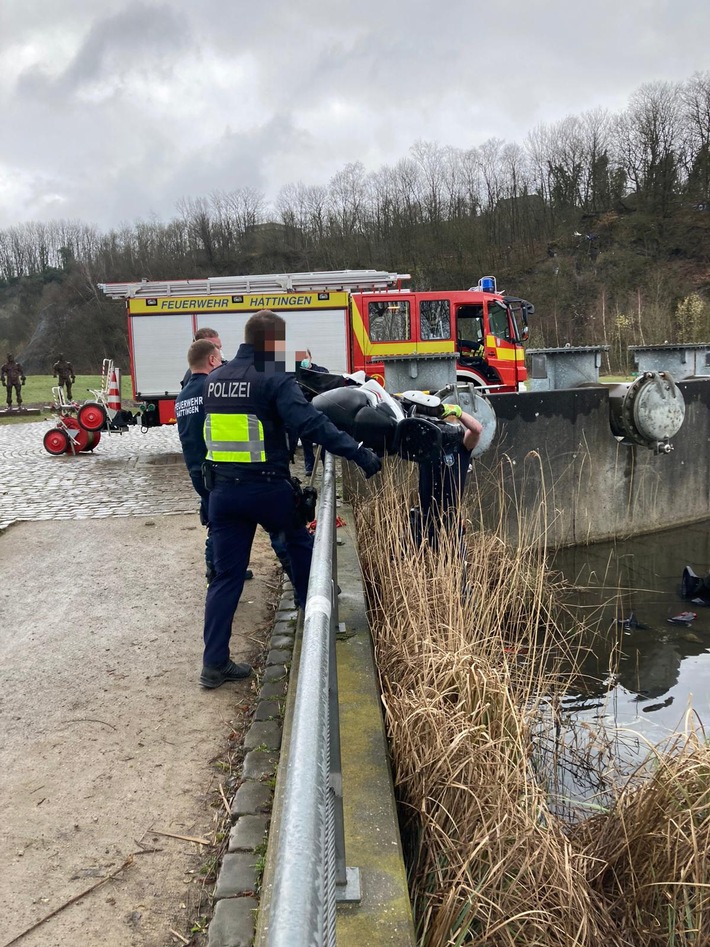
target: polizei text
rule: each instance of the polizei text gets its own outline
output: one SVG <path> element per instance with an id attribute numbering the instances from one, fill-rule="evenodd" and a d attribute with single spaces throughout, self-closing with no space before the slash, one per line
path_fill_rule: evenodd
<path id="1" fill-rule="evenodd" d="M 249 398 L 250 394 L 250 382 L 240 381 L 217 381 L 213 382 L 208 382 L 208 395 L 219 398 L 223 397 L 228 398 Z"/>

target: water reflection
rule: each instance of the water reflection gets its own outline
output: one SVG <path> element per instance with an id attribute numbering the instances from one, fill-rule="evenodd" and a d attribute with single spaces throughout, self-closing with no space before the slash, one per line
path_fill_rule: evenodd
<path id="1" fill-rule="evenodd" d="M 577 709 L 582 715 L 612 717 L 618 726 L 631 726 L 654 743 L 682 727 L 689 700 L 704 723 L 710 723 L 710 693 L 707 685 L 710 673 L 710 608 L 683 600 L 680 594 L 681 575 L 687 564 L 703 577 L 710 568 L 710 520 L 678 529 L 616 542 L 560 550 L 552 564 L 580 589 L 575 595 L 576 606 L 599 619 L 597 634 L 586 642 L 591 650 L 583 664 L 577 691 L 566 702 L 568 710 Z M 698 613 L 690 625 L 673 624 L 669 620 L 687 610 Z"/>

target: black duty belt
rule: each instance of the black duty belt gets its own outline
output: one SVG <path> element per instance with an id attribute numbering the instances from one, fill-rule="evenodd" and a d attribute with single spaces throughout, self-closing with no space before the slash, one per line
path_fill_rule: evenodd
<path id="1" fill-rule="evenodd" d="M 233 484 L 240 483 L 260 483 L 265 482 L 269 483 L 284 482 L 288 481 L 288 476 L 271 472 L 255 472 L 247 474 L 225 474 L 215 471 L 214 476 L 215 483 L 229 483 Z"/>

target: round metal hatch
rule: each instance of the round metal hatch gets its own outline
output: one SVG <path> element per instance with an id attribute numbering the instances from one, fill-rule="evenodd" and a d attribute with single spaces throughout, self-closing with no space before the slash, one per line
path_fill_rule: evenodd
<path id="1" fill-rule="evenodd" d="M 685 415 L 685 405 L 683 397 L 669 373 L 665 372 L 646 372 L 629 385 L 624 392 L 620 412 L 617 408 L 615 420 L 620 423 L 622 430 L 618 432 L 633 442 L 651 447 L 674 436 L 682 425 Z M 618 386 L 622 390 L 626 386 Z"/>

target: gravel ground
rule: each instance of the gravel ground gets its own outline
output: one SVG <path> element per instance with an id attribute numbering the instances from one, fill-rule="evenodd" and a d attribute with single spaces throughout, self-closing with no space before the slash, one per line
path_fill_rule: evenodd
<path id="1" fill-rule="evenodd" d="M 160 833 L 212 839 L 224 773 L 215 763 L 242 729 L 254 695 L 254 682 L 228 684 L 213 692 L 198 687 L 204 595 L 203 562 L 204 532 L 194 511 L 196 503 L 170 428 L 103 439 L 95 454 L 55 458 L 44 453 L 40 441 L 47 424 L 0 425 L 0 525 L 14 524 L 0 533 L 2 648 L 0 652 L 0 816 L 2 820 L 0 902 L 6 906 L 0 944 L 14 943 L 18 935 L 133 857 L 132 863 L 114 879 L 76 901 L 20 940 L 24 947 L 155 947 L 182 942 L 170 930 L 187 937 L 204 892 L 200 871 L 215 849 Z M 279 578 L 267 536 L 258 534 L 250 564 L 256 576 L 247 586 L 234 624 L 233 655 L 242 660 L 258 657 L 269 629 Z M 102 497 L 94 508 L 86 499 L 92 491 Z"/>

